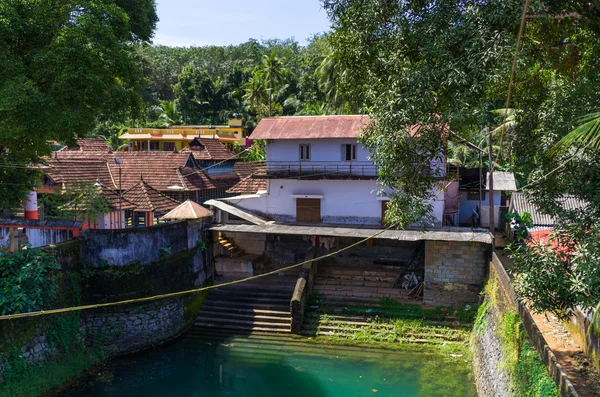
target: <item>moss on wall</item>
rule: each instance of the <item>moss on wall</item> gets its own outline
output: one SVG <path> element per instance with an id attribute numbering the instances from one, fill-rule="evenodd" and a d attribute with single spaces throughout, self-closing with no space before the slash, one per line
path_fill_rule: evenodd
<path id="1" fill-rule="evenodd" d="M 501 395 L 519 397 L 559 397 L 560 393 L 554 380 L 549 376 L 547 367 L 542 361 L 540 354 L 532 347 L 519 315 L 511 306 L 507 304 L 498 286 L 496 278 L 490 277 L 485 289 L 485 302 L 480 306 L 473 330 L 471 344 L 475 358 L 474 363 L 479 393 L 483 397 Z M 502 384 L 506 377 L 509 384 Z"/>

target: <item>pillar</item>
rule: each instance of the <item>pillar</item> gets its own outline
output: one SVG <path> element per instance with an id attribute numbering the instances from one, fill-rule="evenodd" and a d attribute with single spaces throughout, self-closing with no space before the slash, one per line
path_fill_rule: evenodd
<path id="1" fill-rule="evenodd" d="M 29 193 L 27 198 L 24 202 L 24 218 L 27 219 L 37 220 L 39 216 L 38 213 L 37 192 L 34 190 Z"/>

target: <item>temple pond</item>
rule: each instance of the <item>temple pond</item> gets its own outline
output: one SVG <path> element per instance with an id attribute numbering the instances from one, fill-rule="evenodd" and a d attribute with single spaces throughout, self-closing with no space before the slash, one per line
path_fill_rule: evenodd
<path id="1" fill-rule="evenodd" d="M 68 397 L 175 396 L 197 397 L 204 396 L 284 396 L 289 397 L 302 396 L 319 397 L 376 396 L 419 397 L 430 396 L 467 397 L 476 396 L 470 365 L 461 358 L 439 353 L 434 354 L 411 351 L 385 350 L 313 343 L 285 336 L 263 336 L 255 335 L 228 337 L 203 333 L 198 335 L 192 331 L 176 341 L 143 353 L 113 360 L 71 389 L 60 394 Z"/>

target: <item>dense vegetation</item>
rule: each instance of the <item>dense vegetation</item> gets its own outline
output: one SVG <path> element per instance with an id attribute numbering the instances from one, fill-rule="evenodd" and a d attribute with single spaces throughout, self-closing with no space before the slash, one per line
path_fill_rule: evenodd
<path id="1" fill-rule="evenodd" d="M 526 253 L 514 259 L 528 258 L 528 262 L 515 268 L 516 276 L 527 275 L 526 283 L 518 284 L 521 296 L 533 299 L 535 310 L 552 310 L 562 316 L 581 303 L 587 307 L 600 300 L 598 261 L 600 248 L 597 236 L 600 219 L 600 153 L 597 148 L 600 131 L 598 119 L 600 76 L 600 5 L 588 1 L 538 0 L 525 3 L 521 0 L 455 0 L 404 2 L 377 0 L 326 0 L 324 4 L 333 23 L 332 44 L 335 56 L 343 70 L 341 88 L 353 87 L 363 93 L 373 121 L 363 138 L 363 143 L 372 153 L 381 170 L 380 180 L 397 191 L 388 211 L 389 220 L 405 225 L 426 219 L 431 213 L 430 202 L 440 189 L 438 175 L 413 172 L 419 165 L 426 166 L 445 152 L 444 141 L 449 140 L 450 156 L 469 164 L 478 164 L 478 154 L 456 147 L 463 140 L 482 146 L 490 134 L 495 169 L 514 171 L 527 196 L 544 211 L 557 216 L 559 229 L 568 234 L 567 243 L 574 250 L 557 260 L 554 250 L 539 250 L 526 245 L 519 246 Z M 563 211 L 560 205 L 561 195 L 567 193 L 589 202 L 587 209 L 576 211 Z M 408 126 L 421 125 L 418 131 L 410 131 Z"/>

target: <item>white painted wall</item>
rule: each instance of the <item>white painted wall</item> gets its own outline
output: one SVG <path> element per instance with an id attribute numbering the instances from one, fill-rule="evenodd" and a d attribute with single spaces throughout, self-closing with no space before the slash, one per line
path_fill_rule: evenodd
<path id="1" fill-rule="evenodd" d="M 380 188 L 376 180 L 310 180 L 274 179 L 268 181 L 268 194 L 232 197 L 223 200 L 248 210 L 262 213 L 277 220 L 288 221 L 295 221 L 296 215 L 296 200 L 292 195 L 322 195 L 321 204 L 321 215 L 323 222 L 329 223 L 354 224 L 381 224 L 382 201 L 378 199 L 377 192 Z M 444 194 L 439 194 L 433 204 L 435 217 L 441 222 L 444 209 Z"/>
<path id="2" fill-rule="evenodd" d="M 370 154 L 356 139 L 311 139 L 299 140 L 294 139 L 290 140 L 274 140 L 269 142 L 266 146 L 267 162 L 285 162 L 300 161 L 299 154 L 299 144 L 311 144 L 311 161 L 334 161 L 343 163 L 341 156 L 341 144 L 357 144 L 357 157 L 356 161 L 370 161 L 368 158 Z"/>

